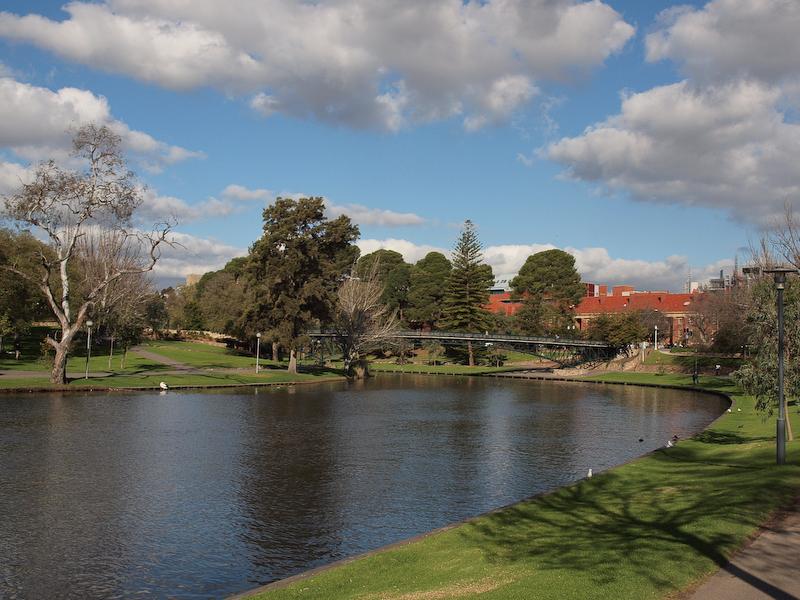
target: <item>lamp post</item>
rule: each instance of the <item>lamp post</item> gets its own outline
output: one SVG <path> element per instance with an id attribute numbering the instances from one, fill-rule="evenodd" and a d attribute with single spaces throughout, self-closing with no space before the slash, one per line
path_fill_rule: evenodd
<path id="1" fill-rule="evenodd" d="M 261 331 L 256 334 L 257 339 L 257 343 L 256 364 L 256 374 L 260 373 L 259 372 L 260 347 Z"/>
<path id="2" fill-rule="evenodd" d="M 91 353 L 91 329 L 94 323 L 90 320 L 87 320 L 86 324 L 88 333 L 87 338 L 87 350 L 85 370 L 85 379 L 88 379 L 89 366 L 89 362 Z"/>
<path id="3" fill-rule="evenodd" d="M 784 392 L 784 295 L 786 275 L 790 273 L 797 273 L 797 269 L 785 267 L 778 267 L 773 269 L 766 269 L 762 272 L 773 274 L 777 292 L 778 348 L 778 396 L 779 412 L 776 427 L 776 457 L 778 466 L 785 464 L 786 452 L 786 434 Z"/>
<path id="4" fill-rule="evenodd" d="M 658 327 L 656 324 L 654 327 L 654 350 L 658 352 Z"/>

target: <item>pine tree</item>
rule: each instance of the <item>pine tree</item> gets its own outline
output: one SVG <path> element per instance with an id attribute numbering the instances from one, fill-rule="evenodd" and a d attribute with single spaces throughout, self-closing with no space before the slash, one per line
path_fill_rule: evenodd
<path id="1" fill-rule="evenodd" d="M 452 257 L 452 270 L 447 282 L 447 292 L 444 298 L 444 315 L 442 321 L 442 328 L 469 333 L 477 333 L 485 331 L 491 326 L 492 318 L 490 313 L 484 308 L 488 302 L 491 287 L 494 281 L 491 267 L 482 262 L 482 249 L 474 224 L 467 220 L 455 246 Z M 472 343 L 468 342 L 469 365 L 474 367 L 474 354 Z"/>

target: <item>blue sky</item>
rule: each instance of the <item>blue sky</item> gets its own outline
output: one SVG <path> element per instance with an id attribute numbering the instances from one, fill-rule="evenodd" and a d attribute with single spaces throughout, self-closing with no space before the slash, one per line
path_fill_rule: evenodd
<path id="1" fill-rule="evenodd" d="M 3 0 L 0 4 L 0 98 L 0 191 L 9 192 L 36 160 L 64 156 L 67 129 L 88 118 L 113 124 L 127 142 L 133 167 L 148 186 L 145 216 L 177 215 L 184 250 L 170 253 L 159 270 L 163 279 L 219 267 L 258 238 L 262 209 L 277 193 L 326 196 L 331 214 L 348 214 L 360 224 L 363 252 L 390 246 L 414 261 L 431 248 L 450 248 L 464 219 L 477 222 L 487 258 L 497 275 L 513 273 L 529 253 L 552 245 L 573 251 L 585 280 L 679 290 L 689 271 L 700 280 L 725 267 L 797 196 L 800 174 L 786 157 L 798 150 L 796 114 L 800 68 L 790 60 L 800 18 L 797 3 L 735 0 L 683 3 L 625 0 L 498 3 L 334 1 L 303 5 L 285 0 L 235 0 L 231 5 L 207 0 L 115 0 L 71 3 L 64 11 L 60 2 Z"/>

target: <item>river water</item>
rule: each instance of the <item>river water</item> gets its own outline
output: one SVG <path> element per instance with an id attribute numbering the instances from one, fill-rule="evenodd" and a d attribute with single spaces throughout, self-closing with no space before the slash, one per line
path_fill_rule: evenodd
<path id="1" fill-rule="evenodd" d="M 0 396 L 0 598 L 199 598 L 222 597 L 451 523 L 559 486 L 623 462 L 663 445 L 674 433 L 684 438 L 702 429 L 726 408 L 723 399 L 686 391 L 531 381 L 387 375 L 362 383 L 196 392 Z"/>

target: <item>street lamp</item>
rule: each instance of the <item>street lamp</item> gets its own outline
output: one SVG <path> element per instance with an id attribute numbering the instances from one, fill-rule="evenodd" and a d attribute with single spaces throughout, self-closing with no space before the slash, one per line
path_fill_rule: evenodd
<path id="1" fill-rule="evenodd" d="M 86 323 L 88 332 L 87 339 L 87 350 L 85 370 L 85 379 L 88 379 L 89 365 L 90 356 L 91 352 L 91 329 L 94 323 L 88 319 Z"/>
<path id="2" fill-rule="evenodd" d="M 654 350 L 658 352 L 658 327 L 656 324 L 654 327 Z"/>
<path id="3" fill-rule="evenodd" d="M 260 373 L 259 372 L 259 368 L 260 348 L 260 340 L 262 335 L 260 331 L 256 334 L 257 340 L 257 344 L 256 365 L 256 374 Z"/>
<path id="4" fill-rule="evenodd" d="M 777 267 L 773 269 L 766 269 L 762 272 L 773 274 L 777 292 L 778 341 L 778 396 L 779 412 L 776 427 L 776 441 L 777 465 L 785 464 L 786 452 L 786 437 L 784 391 L 784 294 L 786 275 L 790 273 L 798 273 L 797 269 L 786 267 Z"/>

